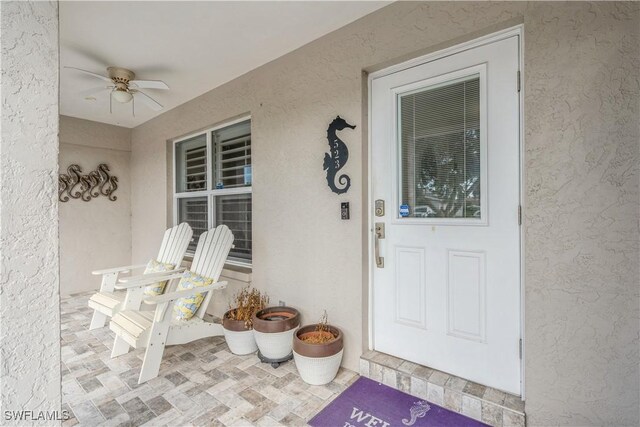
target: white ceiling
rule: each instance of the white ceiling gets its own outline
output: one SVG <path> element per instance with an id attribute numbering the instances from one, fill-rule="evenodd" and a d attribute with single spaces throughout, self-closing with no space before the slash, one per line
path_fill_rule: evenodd
<path id="1" fill-rule="evenodd" d="M 60 5 L 61 73 L 60 114 L 128 127 L 134 127 L 156 116 L 351 22 L 384 6 L 390 2 L 351 1 L 299 2 L 276 1 L 254 2 L 108 2 L 86 1 L 80 2 L 62 1 Z M 106 84 L 100 80 L 62 67 L 71 66 L 106 75 L 106 66 L 119 66 L 134 71 L 139 79 L 162 80 L 169 85 L 170 91 L 149 89 L 143 90 L 163 105 L 165 109 L 157 113 L 141 103 L 136 103 L 136 116 L 132 117 L 131 104 L 113 103 L 113 113 L 109 114 L 109 96 L 107 90 L 88 101 L 80 92 Z"/>

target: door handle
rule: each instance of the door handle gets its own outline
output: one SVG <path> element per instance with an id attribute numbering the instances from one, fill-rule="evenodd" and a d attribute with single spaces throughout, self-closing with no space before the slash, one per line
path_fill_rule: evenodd
<path id="1" fill-rule="evenodd" d="M 384 257 L 381 257 L 379 251 L 379 240 L 384 239 L 385 237 L 385 223 L 381 222 L 377 222 L 379 223 L 375 223 L 375 228 L 374 232 L 375 238 L 374 237 L 375 255 L 375 259 L 377 268 L 384 268 Z"/>

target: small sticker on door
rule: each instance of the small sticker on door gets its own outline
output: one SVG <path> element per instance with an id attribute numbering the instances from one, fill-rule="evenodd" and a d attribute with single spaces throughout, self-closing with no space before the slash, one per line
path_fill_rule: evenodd
<path id="1" fill-rule="evenodd" d="M 399 206 L 399 213 L 400 217 L 405 217 L 409 216 L 409 205 L 404 204 Z"/>

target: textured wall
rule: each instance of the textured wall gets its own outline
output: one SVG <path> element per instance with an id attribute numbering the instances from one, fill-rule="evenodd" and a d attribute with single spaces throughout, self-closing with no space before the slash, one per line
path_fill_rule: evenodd
<path id="1" fill-rule="evenodd" d="M 527 8 L 526 17 L 525 57 L 526 201 L 525 217 L 526 339 L 526 381 L 528 421 L 534 425 L 550 423 L 581 425 L 638 425 L 639 398 L 638 295 L 638 196 L 640 48 L 639 4 L 600 4 L 570 3 Z"/>
<path id="2" fill-rule="evenodd" d="M 2 87 L 0 166 L 0 409 L 3 426 L 11 423 L 5 419 L 5 411 L 29 410 L 33 411 L 60 410 L 60 328 L 59 305 L 57 173 L 58 165 L 58 2 L 1 2 L 0 7 L 1 81 Z"/>
<path id="3" fill-rule="evenodd" d="M 362 70 L 370 70 L 519 23 L 525 22 L 526 200 L 526 378 L 527 411 L 531 425 L 576 424 L 638 424 L 638 246 L 638 189 L 637 48 L 638 8 L 636 4 L 435 2 L 423 3 L 399 2 L 391 5 L 203 95 L 134 129 L 132 139 L 132 226 L 134 259 L 146 256 L 154 249 L 142 237 L 166 227 L 167 140 L 248 112 L 253 119 L 254 200 L 254 285 L 268 290 L 273 301 L 283 300 L 301 309 L 304 323 L 314 321 L 326 307 L 331 321 L 346 330 L 344 366 L 355 368 L 364 342 L 363 248 L 366 183 L 358 178 L 366 175 Z M 337 113 L 359 128 L 342 133 L 350 148 L 350 160 L 344 171 L 352 177 L 352 189 L 340 197 L 328 191 L 321 164 L 326 147 L 325 128 Z M 339 202 L 351 201 L 351 221 L 339 220 Z"/>
<path id="4" fill-rule="evenodd" d="M 85 174 L 96 169 L 99 164 L 104 163 L 108 165 L 112 174 L 118 178 L 117 201 L 111 201 L 104 195 L 87 202 L 78 199 L 71 199 L 67 202 L 59 204 L 60 268 L 60 291 L 62 295 L 100 288 L 100 277 L 91 275 L 92 270 L 131 264 L 131 207 L 130 188 L 131 184 L 130 151 L 131 129 L 64 116 L 60 116 L 60 151 L 59 158 L 60 172 L 66 173 L 66 168 L 72 164 L 79 164 Z"/>
<path id="5" fill-rule="evenodd" d="M 252 116 L 253 200 L 253 285 L 267 290 L 273 302 L 282 300 L 301 309 L 304 323 L 315 321 L 326 307 L 331 321 L 345 329 L 345 366 L 356 369 L 363 345 L 362 264 L 362 201 L 367 187 L 358 177 L 362 175 L 363 130 L 367 125 L 361 121 L 362 70 L 405 54 L 467 35 L 470 27 L 477 31 L 487 26 L 487 22 L 498 22 L 517 17 L 524 4 L 510 11 L 498 5 L 476 5 L 473 13 L 465 12 L 469 5 L 428 7 L 424 4 L 403 3 L 391 6 L 343 28 L 133 129 L 132 140 L 132 249 L 134 259 L 148 257 L 156 247 L 145 236 L 156 234 L 167 225 L 166 192 L 167 140 L 250 112 Z M 328 189 L 322 165 L 323 153 L 327 151 L 326 128 L 337 113 L 358 127 L 354 130 L 341 133 L 350 148 L 350 159 L 344 171 L 352 177 L 352 187 L 346 195 L 338 196 Z M 431 28 L 424 21 L 450 22 L 456 14 L 466 16 L 465 22 Z M 351 201 L 351 221 L 340 221 L 340 205 L 342 201 Z"/>

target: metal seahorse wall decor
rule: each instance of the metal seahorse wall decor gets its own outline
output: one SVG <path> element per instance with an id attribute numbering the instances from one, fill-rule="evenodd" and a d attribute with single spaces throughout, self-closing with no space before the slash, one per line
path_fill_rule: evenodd
<path id="1" fill-rule="evenodd" d="M 113 201 L 117 200 L 117 196 L 113 194 L 118 187 L 118 178 L 109 174 L 110 168 L 105 164 L 100 164 L 97 170 L 92 171 L 85 175 L 82 174 L 81 166 L 72 163 L 67 169 L 67 174 L 59 174 L 59 201 L 66 202 L 72 199 L 80 199 L 87 202 L 102 195 Z"/>
<path id="2" fill-rule="evenodd" d="M 349 176 L 345 174 L 341 174 L 335 181 L 338 173 L 345 165 L 348 159 L 348 149 L 345 143 L 337 136 L 337 132 L 346 128 L 355 129 L 356 125 L 351 125 L 338 115 L 331 123 L 327 130 L 327 138 L 330 150 L 329 153 L 325 153 L 323 169 L 327 171 L 327 181 L 328 185 L 333 192 L 337 194 L 342 194 L 347 192 L 352 184 Z M 341 187 L 336 186 L 338 183 Z"/>

